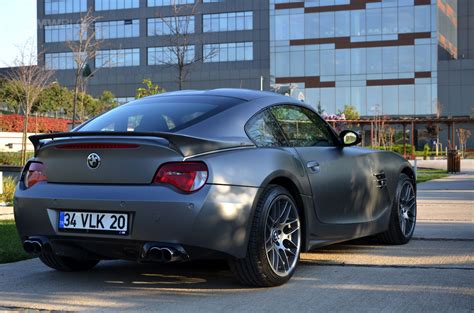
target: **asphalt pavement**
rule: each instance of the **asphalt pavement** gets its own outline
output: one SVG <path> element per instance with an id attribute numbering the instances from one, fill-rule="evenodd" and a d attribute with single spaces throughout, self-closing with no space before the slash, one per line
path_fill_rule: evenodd
<path id="1" fill-rule="evenodd" d="M 260 289 L 243 287 L 236 282 L 225 263 L 217 261 L 163 266 L 138 264 L 122 261 L 101 262 L 96 268 L 86 273 L 61 273 L 48 269 L 35 259 L 9 264 L 0 265 L 0 310 L 12 311 L 29 309 L 72 311 L 155 311 L 178 312 L 312 312 L 323 311 L 399 312 L 474 312 L 474 170 L 469 170 L 465 173 L 418 185 L 418 222 L 413 240 L 405 246 L 385 246 L 366 239 L 335 245 L 302 255 L 300 264 L 295 275 L 289 283 L 281 287 Z"/>

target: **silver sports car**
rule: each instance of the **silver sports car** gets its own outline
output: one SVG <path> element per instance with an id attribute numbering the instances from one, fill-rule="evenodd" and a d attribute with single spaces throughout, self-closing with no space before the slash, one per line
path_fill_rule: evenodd
<path id="1" fill-rule="evenodd" d="M 350 129 L 337 134 L 311 107 L 290 98 L 272 93 L 238 89 L 220 89 L 207 91 L 181 91 L 152 96 L 123 105 L 82 124 L 71 132 L 30 136 L 36 155 L 26 164 L 15 194 L 14 210 L 17 228 L 26 251 L 37 255 L 45 265 L 61 271 L 88 270 L 104 259 L 127 259 L 142 262 L 170 262 L 196 259 L 225 258 L 238 279 L 244 284 L 258 286 L 273 286 L 285 283 L 294 274 L 300 253 L 320 246 L 375 234 L 383 243 L 403 244 L 409 241 L 414 231 L 416 219 L 416 197 L 414 171 L 408 162 L 395 153 L 370 150 L 354 146 L 360 143 L 360 135 Z"/>

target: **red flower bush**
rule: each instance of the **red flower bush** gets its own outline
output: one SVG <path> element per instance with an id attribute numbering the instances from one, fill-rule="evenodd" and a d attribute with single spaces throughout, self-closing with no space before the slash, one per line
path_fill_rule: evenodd
<path id="1" fill-rule="evenodd" d="M 28 132 L 35 133 L 42 133 L 61 132 L 68 131 L 68 126 L 69 120 L 45 117 L 40 117 L 30 116 L 28 120 Z M 0 115 L 0 131 L 7 132 L 23 132 L 24 117 L 23 115 L 11 114 L 6 115 Z"/>

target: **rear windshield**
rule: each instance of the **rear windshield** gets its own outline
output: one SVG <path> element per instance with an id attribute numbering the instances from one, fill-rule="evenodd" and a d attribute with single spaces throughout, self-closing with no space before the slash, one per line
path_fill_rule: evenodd
<path id="1" fill-rule="evenodd" d="M 151 98 L 134 101 L 116 108 L 97 117 L 79 128 L 78 131 L 92 131 L 141 132 L 175 132 L 195 124 L 204 120 L 237 104 L 243 102 L 243 100 L 234 98 L 210 96 L 163 96 L 161 97 Z"/>

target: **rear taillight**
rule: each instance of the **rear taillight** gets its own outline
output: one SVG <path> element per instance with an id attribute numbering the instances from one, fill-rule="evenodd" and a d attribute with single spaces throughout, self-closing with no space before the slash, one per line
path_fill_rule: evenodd
<path id="1" fill-rule="evenodd" d="M 153 183 L 160 183 L 172 185 L 182 191 L 190 193 L 198 190 L 203 187 L 207 180 L 208 176 L 208 169 L 205 163 L 199 162 L 178 162 L 174 163 L 167 163 L 160 166 L 154 178 Z"/>
<path id="2" fill-rule="evenodd" d="M 39 182 L 43 181 L 47 181 L 47 178 L 45 173 L 44 172 L 44 167 L 43 163 L 39 162 L 30 162 L 25 170 L 24 179 L 23 177 L 25 187 L 30 188 Z"/>

